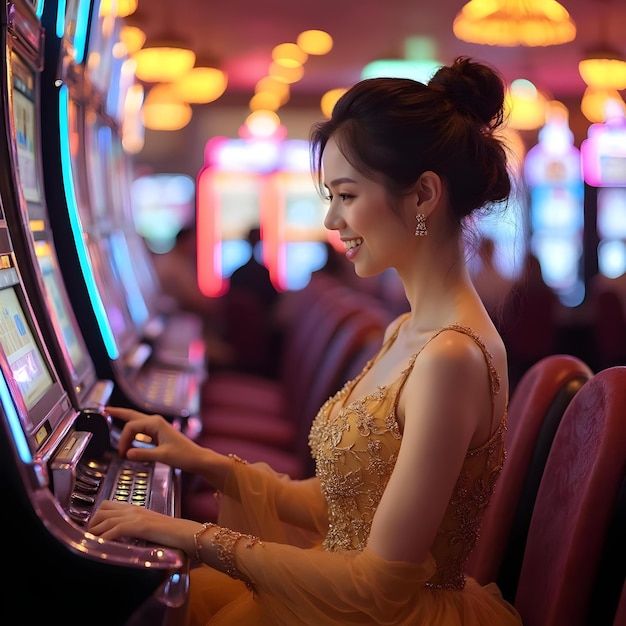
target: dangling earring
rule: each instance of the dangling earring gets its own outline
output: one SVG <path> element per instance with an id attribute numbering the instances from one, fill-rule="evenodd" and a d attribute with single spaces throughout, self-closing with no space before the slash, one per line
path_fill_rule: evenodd
<path id="1" fill-rule="evenodd" d="M 428 232 L 426 224 L 426 219 L 424 214 L 418 213 L 416 216 L 417 223 L 415 231 L 415 236 L 427 236 Z"/>

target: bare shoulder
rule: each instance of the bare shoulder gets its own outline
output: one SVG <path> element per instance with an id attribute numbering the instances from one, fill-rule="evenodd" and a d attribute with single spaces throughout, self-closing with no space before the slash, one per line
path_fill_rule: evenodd
<path id="1" fill-rule="evenodd" d="M 506 376 L 506 354 L 503 342 L 497 333 L 485 332 L 481 335 L 469 330 L 464 331 L 457 328 L 450 328 L 442 331 L 429 341 L 416 360 L 411 375 L 412 387 L 422 393 L 434 393 L 442 400 L 442 394 L 450 394 L 459 398 L 463 397 L 476 399 L 489 389 L 485 384 L 489 376 L 489 367 L 493 367 L 500 377 Z"/>

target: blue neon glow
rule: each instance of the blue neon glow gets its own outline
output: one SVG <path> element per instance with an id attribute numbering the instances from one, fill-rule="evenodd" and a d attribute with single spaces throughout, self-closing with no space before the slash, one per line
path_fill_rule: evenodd
<path id="1" fill-rule="evenodd" d="M 41 19 L 42 15 L 43 15 L 44 5 L 44 0 L 38 0 L 37 5 L 35 10 L 38 18 Z"/>
<path id="2" fill-rule="evenodd" d="M 32 456 L 14 404 L 13 399 L 9 391 L 4 375 L 0 375 L 0 400 L 10 428 L 20 459 L 25 463 L 32 463 Z"/>
<path id="3" fill-rule="evenodd" d="M 125 237 L 122 232 L 112 233 L 110 240 L 113 257 L 117 272 L 127 295 L 127 305 L 132 318 L 136 326 L 141 327 L 148 321 L 149 316 L 149 312 L 133 267 L 133 263 Z"/>
<path id="4" fill-rule="evenodd" d="M 82 273 L 90 298 L 94 312 L 109 359 L 114 360 L 119 357 L 119 352 L 115 338 L 109 323 L 103 303 L 95 281 L 81 227 L 73 181 L 69 141 L 70 134 L 68 126 L 69 115 L 68 110 L 68 101 L 69 97 L 67 86 L 63 85 L 59 92 L 59 125 L 62 171 L 62 175 L 68 212 L 74 240 Z"/>
<path id="5" fill-rule="evenodd" d="M 56 29 L 56 35 L 58 39 L 62 39 L 64 35 L 65 29 L 66 0 L 59 0 L 57 7 L 56 24 L 55 31 Z"/>
<path id="6" fill-rule="evenodd" d="M 80 1 L 76 19 L 76 23 L 74 39 L 75 61 L 79 64 L 83 62 L 86 50 L 88 26 L 90 14 L 90 2 L 86 1 Z"/>

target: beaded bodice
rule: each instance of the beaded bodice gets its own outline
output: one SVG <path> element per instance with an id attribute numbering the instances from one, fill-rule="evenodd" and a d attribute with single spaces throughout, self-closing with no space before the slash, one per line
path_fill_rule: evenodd
<path id="1" fill-rule="evenodd" d="M 395 465 L 402 438 L 396 417 L 398 397 L 421 351 L 413 355 L 397 380 L 389 385 L 379 387 L 372 393 L 344 404 L 353 388 L 397 335 L 397 330 L 378 354 L 368 362 L 360 375 L 348 383 L 323 405 L 315 418 L 309 438 L 312 454 L 316 461 L 316 473 L 328 505 L 329 530 L 323 544 L 324 550 L 333 551 L 345 549 L 363 550 L 367 543 L 373 517 Z M 504 438 L 506 420 L 504 416 L 498 428 L 486 443 L 467 454 L 444 518 L 430 551 L 437 564 L 437 571 L 426 586 L 459 589 L 465 586 L 463 567 L 477 540 L 482 513 L 490 498 L 504 461 Z M 447 329 L 462 332 L 473 338 L 483 351 L 489 372 L 492 396 L 498 393 L 500 382 L 492 363 L 492 358 L 482 341 L 471 330 L 454 324 L 440 329 L 428 341 Z M 338 403 L 340 411 L 331 411 Z"/>

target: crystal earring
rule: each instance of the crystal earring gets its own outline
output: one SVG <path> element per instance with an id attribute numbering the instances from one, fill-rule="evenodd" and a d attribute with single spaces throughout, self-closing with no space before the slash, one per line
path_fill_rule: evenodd
<path id="1" fill-rule="evenodd" d="M 426 219 L 424 214 L 418 213 L 416 216 L 417 223 L 415 231 L 415 236 L 427 236 L 428 232 L 426 224 Z"/>

